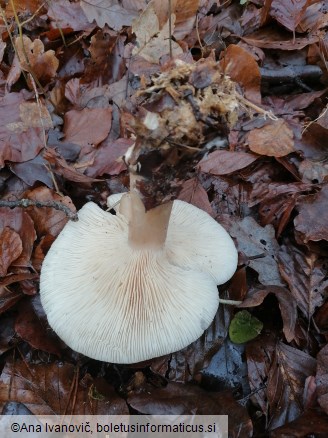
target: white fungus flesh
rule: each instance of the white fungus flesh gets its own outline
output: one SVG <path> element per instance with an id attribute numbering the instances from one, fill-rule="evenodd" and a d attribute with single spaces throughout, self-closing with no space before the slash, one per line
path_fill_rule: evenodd
<path id="1" fill-rule="evenodd" d="M 212 322 L 219 304 L 217 285 L 226 282 L 233 274 L 237 265 L 237 252 L 232 240 L 225 230 L 206 213 L 182 201 L 174 200 L 164 243 L 159 245 L 144 245 L 142 240 L 135 245 L 131 243 L 131 225 L 127 215 L 118 212 L 116 216 L 104 211 L 92 202 L 86 204 L 79 212 L 79 222 L 68 222 L 46 255 L 42 268 L 40 283 L 41 300 L 51 326 L 67 345 L 76 351 L 94 359 L 116 363 L 135 363 L 180 350 L 197 339 Z"/>

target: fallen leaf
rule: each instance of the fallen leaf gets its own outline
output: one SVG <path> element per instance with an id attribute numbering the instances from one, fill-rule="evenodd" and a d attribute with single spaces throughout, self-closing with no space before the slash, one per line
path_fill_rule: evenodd
<path id="1" fill-rule="evenodd" d="M 252 316 L 248 311 L 244 310 L 236 313 L 236 314 L 230 323 L 229 330 L 229 335 L 232 342 L 239 344 L 245 343 L 257 337 L 261 332 L 263 328 L 263 324 L 260 320 L 253 316 Z"/>
<path id="2" fill-rule="evenodd" d="M 88 166 L 85 172 L 86 175 L 93 178 L 104 175 L 104 174 L 111 175 L 117 175 L 123 171 L 126 170 L 126 166 L 122 158 L 129 148 L 133 143 L 135 142 L 131 139 L 120 138 L 112 142 L 105 142 L 96 149 L 93 154 L 92 159 L 92 164 Z M 89 160 L 88 156 L 84 157 Z"/>
<path id="3" fill-rule="evenodd" d="M 80 4 L 86 16 L 90 23 L 94 20 L 97 23 L 98 27 L 103 28 L 107 24 L 111 28 L 117 31 L 121 30 L 123 26 L 130 26 L 132 22 L 133 18 L 137 16 L 138 9 L 129 8 L 129 9 L 124 8 L 119 0 L 81 0 Z M 136 6 L 139 8 L 140 4 Z"/>
<path id="4" fill-rule="evenodd" d="M 40 82 L 47 84 L 51 79 L 55 77 L 59 64 L 59 60 L 57 59 L 53 50 L 45 51 L 43 43 L 40 39 L 36 38 L 33 42 L 28 36 L 22 34 L 22 37 L 16 37 L 15 42 L 16 51 L 19 61 L 21 69 L 25 71 L 30 72 L 37 77 Z"/>
<path id="5" fill-rule="evenodd" d="M 258 289 L 253 289 L 249 290 L 246 297 L 243 301 L 237 308 L 247 308 L 257 306 L 261 304 L 267 296 L 271 293 L 275 295 L 279 303 L 279 306 L 283 323 L 283 331 L 286 338 L 287 342 L 291 342 L 295 336 L 295 326 L 297 318 L 297 303 L 295 298 L 290 294 L 289 290 L 283 287 L 277 286 L 268 286 Z"/>
<path id="6" fill-rule="evenodd" d="M 274 429 L 284 424 L 294 420 L 302 413 L 303 407 L 302 401 L 304 385 L 306 378 L 314 373 L 316 362 L 312 357 L 302 351 L 295 349 L 276 340 L 272 333 L 262 335 L 247 345 L 246 349 L 246 353 L 251 390 L 254 392 L 254 396 L 261 407 L 262 410 L 265 414 L 270 408 L 269 429 Z"/>
<path id="7" fill-rule="evenodd" d="M 262 225 L 271 224 L 275 227 L 278 238 L 285 228 L 295 207 L 298 198 L 306 193 L 312 192 L 314 189 L 313 185 L 309 184 L 297 183 L 261 182 L 255 182 L 252 186 L 248 206 L 252 207 L 259 204 L 259 210 L 258 210 Z M 255 180 L 259 180 L 256 177 Z"/>
<path id="8" fill-rule="evenodd" d="M 274 18 L 281 24 L 291 31 L 294 32 L 297 26 L 300 22 L 305 11 L 310 3 L 309 0 L 302 0 L 286 2 L 285 0 L 273 0 L 271 4 L 270 16 Z"/>
<path id="9" fill-rule="evenodd" d="M 18 234 L 21 240 L 22 246 L 22 250 L 19 256 L 14 260 L 10 263 L 14 266 L 21 267 L 30 267 L 30 260 L 36 235 L 33 222 L 29 216 L 22 208 L 18 208 L 10 209 L 6 207 L 2 207 L 0 210 L 0 230 L 3 230 L 7 227 Z"/>
<path id="10" fill-rule="evenodd" d="M 306 353 L 285 344 L 278 342 L 273 354 L 272 363 L 268 374 L 267 391 L 267 395 L 271 413 L 270 430 L 294 420 L 303 412 L 303 394 L 305 381 L 307 377 L 314 374 L 316 367 L 316 360 Z"/>
<path id="11" fill-rule="evenodd" d="M 325 161 L 326 157 L 326 145 L 328 141 L 328 129 L 325 127 L 320 125 L 320 120 L 318 120 L 318 123 L 314 122 L 309 125 L 300 138 L 295 137 L 295 148 L 303 153 L 305 158 L 320 161 Z"/>
<path id="12" fill-rule="evenodd" d="M 68 164 L 64 158 L 63 158 L 53 149 L 48 148 L 43 155 L 44 159 L 48 161 L 51 165 L 53 171 L 57 174 L 61 175 L 67 180 L 76 182 L 81 183 L 91 184 L 92 182 L 99 181 L 86 175 L 82 173 L 77 171 L 73 166 Z"/>
<path id="13" fill-rule="evenodd" d="M 110 401 L 105 397 L 93 397 L 94 383 L 93 378 L 87 374 L 81 379 L 76 380 L 76 367 L 69 363 L 58 362 L 46 364 L 28 364 L 24 361 L 17 360 L 13 363 L 10 359 L 6 364 L 1 374 L 0 381 L 0 403 L 1 409 L 7 401 L 14 401 L 22 403 L 35 415 L 56 415 L 65 414 L 92 415 L 129 414 L 125 401 L 115 394 L 113 388 Z M 72 390 L 76 395 L 72 396 Z"/>
<path id="14" fill-rule="evenodd" d="M 245 408 L 239 405 L 234 399 L 230 391 L 214 392 L 207 392 L 194 385 L 187 385 L 171 382 L 166 387 L 162 388 L 155 387 L 146 383 L 143 391 L 129 393 L 127 401 L 132 408 L 143 414 L 154 415 L 223 415 L 229 414 L 230 419 L 229 424 L 229 436 L 244 436 L 251 436 L 252 430 L 252 425 Z"/>
<path id="15" fill-rule="evenodd" d="M 126 61 L 124 57 L 124 44 L 126 37 L 122 36 L 112 36 L 100 30 L 96 34 L 92 36 L 89 50 L 92 58 L 86 61 L 86 69 L 83 78 L 83 83 L 93 82 L 95 77 L 97 77 L 97 84 L 104 85 L 115 83 L 123 77 L 126 71 Z M 87 102 L 89 109 L 90 107 L 89 102 Z"/>
<path id="16" fill-rule="evenodd" d="M 225 51 L 223 59 L 220 62 L 221 67 L 224 69 L 225 73 L 229 75 L 232 80 L 240 84 L 244 90 L 245 94 L 245 97 L 255 103 L 261 103 L 261 93 L 260 89 L 261 85 L 261 76 L 259 67 L 253 56 L 243 48 L 231 43 Z"/>
<path id="17" fill-rule="evenodd" d="M 294 220 L 295 229 L 300 233 L 301 233 L 304 243 L 311 241 L 328 240 L 328 211 L 326 207 L 328 200 L 328 185 L 326 184 L 322 187 L 321 191 L 314 195 L 309 195 L 300 199 L 297 204 L 298 215 Z"/>
<path id="18" fill-rule="evenodd" d="M 169 29 L 169 20 L 160 28 L 159 20 L 155 11 L 151 3 L 150 2 L 147 8 L 133 24 L 132 29 L 137 38 L 137 46 L 133 49 L 132 54 L 134 56 L 138 55 L 145 59 L 151 63 L 159 63 L 160 58 L 170 52 L 170 47 L 169 42 L 170 38 Z M 173 57 L 177 57 L 183 53 L 182 49 L 175 41 L 171 40 L 172 54 Z M 174 14 L 171 15 L 171 24 L 173 30 L 176 18 Z"/>
<path id="19" fill-rule="evenodd" d="M 21 239 L 18 233 L 17 233 L 8 227 L 5 227 L 0 235 L 0 278 L 6 275 L 8 269 L 13 261 L 14 261 L 21 255 L 23 248 Z"/>
<path id="20" fill-rule="evenodd" d="M 104 140 L 110 132 L 112 120 L 112 108 L 99 108 L 91 109 L 85 108 L 81 111 L 73 110 L 66 112 L 65 117 L 64 127 L 65 141 L 80 145 L 82 148 L 86 146 L 96 146 Z"/>
<path id="21" fill-rule="evenodd" d="M 241 220 L 234 220 L 231 218 L 226 218 L 225 225 L 229 226 L 228 230 L 231 236 L 235 238 L 237 247 L 239 251 L 247 255 L 247 257 L 260 256 L 259 258 L 249 260 L 248 266 L 255 270 L 259 275 L 259 281 L 264 285 L 269 285 L 284 286 L 278 268 L 277 257 L 279 246 L 275 238 L 275 234 L 273 226 L 268 224 L 263 229 L 252 217 L 248 216 Z"/>
<path id="22" fill-rule="evenodd" d="M 40 127 L 40 113 L 33 111 L 34 119 L 22 120 L 22 114 L 26 115 L 26 109 L 31 108 L 35 109 L 35 106 L 29 107 L 25 106 L 23 112 L 21 112 L 21 105 L 27 105 L 24 96 L 24 92 L 18 93 L 10 93 L 4 96 L 0 101 L 0 167 L 3 167 L 5 161 L 22 162 L 33 159 L 41 150 L 44 146 L 44 140 L 43 131 Z M 32 122 L 32 126 L 24 123 L 28 122 Z"/>
<path id="23" fill-rule="evenodd" d="M 320 161 L 316 161 L 305 159 L 300 164 L 298 169 L 301 176 L 303 182 L 305 183 L 320 184 L 327 181 L 328 171 L 328 164 Z"/>
<path id="24" fill-rule="evenodd" d="M 284 120 L 280 119 L 280 120 L 268 124 L 258 129 L 253 129 L 248 135 L 248 144 L 251 151 L 261 155 L 280 157 L 287 155 L 295 151 L 293 137 L 293 132 Z"/>
<path id="25" fill-rule="evenodd" d="M 328 280 L 325 279 L 326 275 L 325 267 L 322 260 L 318 259 L 318 256 L 312 253 L 306 255 L 300 249 L 288 242 L 288 245 L 281 245 L 278 255 L 279 264 L 279 268 L 281 275 L 288 285 L 290 290 L 303 314 L 310 320 L 313 315 L 316 308 L 322 305 L 326 291 L 328 287 Z"/>
<path id="26" fill-rule="evenodd" d="M 48 3 L 48 10 L 47 14 L 51 21 L 51 26 L 55 29 L 61 29 L 70 28 L 74 31 L 89 30 L 96 26 L 90 25 L 90 24 L 81 6 L 80 2 L 75 2 L 73 3 L 68 0 L 57 0 Z"/>
<path id="27" fill-rule="evenodd" d="M 46 165 L 50 164 L 42 157 L 41 153 L 31 160 L 20 163 L 11 163 L 10 168 L 15 175 L 16 175 L 29 186 L 33 186 L 37 180 L 43 183 L 50 188 L 53 188 L 53 181 L 50 173 L 46 166 Z"/>
<path id="28" fill-rule="evenodd" d="M 300 50 L 309 45 L 316 44 L 319 40 L 319 36 L 315 34 L 308 34 L 306 37 L 292 38 L 289 32 L 283 32 L 280 30 L 278 31 L 274 28 L 269 29 L 267 28 L 263 28 L 246 37 L 242 37 L 242 40 L 250 45 L 266 49 L 287 50 L 289 51 L 294 50 Z"/>
<path id="29" fill-rule="evenodd" d="M 2 355 L 7 351 L 11 349 L 15 346 L 15 338 L 14 323 L 14 319 L 12 315 L 8 316 L 3 315 L 0 320 L 0 354 Z"/>
<path id="30" fill-rule="evenodd" d="M 38 349 L 60 357 L 61 355 L 60 343 L 56 335 L 51 331 L 48 328 L 46 317 L 40 303 L 40 298 L 39 295 L 31 299 L 25 299 L 19 304 L 17 317 L 15 323 L 15 330 L 18 335 L 22 339 L 31 345 L 32 348 Z"/>
<path id="31" fill-rule="evenodd" d="M 193 29 L 197 18 L 198 9 L 200 5 L 200 0 L 172 0 L 171 9 L 176 17 L 175 26 L 173 34 L 177 40 L 181 40 L 185 38 Z M 160 1 L 158 2 L 163 4 L 161 6 L 167 6 Z"/>
<path id="32" fill-rule="evenodd" d="M 211 153 L 200 161 L 197 166 L 198 169 L 203 172 L 208 173 L 215 175 L 226 175 L 233 172 L 240 170 L 246 167 L 251 164 L 259 158 L 259 156 L 250 153 L 240 152 L 235 152 L 218 150 Z"/>
<path id="33" fill-rule="evenodd" d="M 314 434 L 316 437 L 320 437 L 324 438 L 327 432 L 328 428 L 328 420 L 327 416 L 328 415 L 317 409 L 310 409 L 306 411 L 295 420 L 289 423 L 279 427 L 271 431 L 270 436 L 272 438 L 281 438 L 285 437 L 302 438 L 310 436 Z"/>
<path id="34" fill-rule="evenodd" d="M 320 351 L 317 356 L 317 365 L 316 380 L 318 400 L 319 404 L 326 414 L 328 414 L 328 345 L 325 345 Z"/>
<path id="35" fill-rule="evenodd" d="M 40 10 L 44 10 L 44 4 L 42 0 L 15 0 L 14 3 L 15 13 L 25 13 L 23 14 L 31 13 L 32 15 L 37 12 L 38 9 L 42 6 L 43 6 Z M 10 18 L 14 17 L 14 11 L 12 6 L 13 6 L 11 2 L 9 2 L 6 6 L 5 12 L 7 18 L 11 17 Z"/>
<path id="36" fill-rule="evenodd" d="M 28 207 L 28 213 L 33 220 L 39 238 L 49 234 L 56 238 L 62 229 L 68 220 L 68 219 L 64 212 L 53 209 L 55 208 L 45 207 L 41 208 L 35 207 Z M 46 187 L 38 187 L 25 193 L 25 198 L 41 202 L 48 201 L 52 201 L 61 202 L 75 212 L 75 208 L 71 200 L 68 196 L 62 197 Z"/>
<path id="37" fill-rule="evenodd" d="M 55 239 L 55 237 L 50 234 L 47 234 L 41 238 L 39 243 L 36 247 L 33 253 L 32 260 L 32 264 L 35 270 L 35 271 L 39 272 L 41 271 L 41 267 L 46 254 L 50 248 Z"/>
<path id="38" fill-rule="evenodd" d="M 210 215 L 213 216 L 213 213 L 210 202 L 209 202 L 207 193 L 201 184 L 201 183 L 197 177 L 184 181 L 181 187 L 181 190 L 177 199 L 187 202 L 205 211 Z"/>

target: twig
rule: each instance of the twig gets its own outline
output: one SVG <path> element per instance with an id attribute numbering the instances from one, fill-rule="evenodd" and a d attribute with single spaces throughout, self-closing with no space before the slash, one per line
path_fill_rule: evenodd
<path id="1" fill-rule="evenodd" d="M 168 4 L 169 20 L 169 52 L 171 60 L 173 58 L 172 43 L 172 9 L 171 0 L 168 0 Z"/>
<path id="2" fill-rule="evenodd" d="M 77 213 L 72 211 L 69 207 L 60 202 L 54 201 L 41 201 L 26 199 L 22 199 L 14 201 L 0 200 L 0 207 L 7 207 L 12 208 L 19 207 L 26 208 L 32 206 L 39 208 L 53 208 L 60 211 L 64 212 L 69 219 L 73 221 L 78 221 L 78 217 Z"/>

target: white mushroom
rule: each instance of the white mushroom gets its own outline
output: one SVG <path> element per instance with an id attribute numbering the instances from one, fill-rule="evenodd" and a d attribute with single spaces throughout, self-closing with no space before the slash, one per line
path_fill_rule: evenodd
<path id="1" fill-rule="evenodd" d="M 237 252 L 232 240 L 225 230 L 206 213 L 193 206 L 181 201 L 165 204 L 147 212 L 138 196 L 131 192 L 122 197 L 116 216 L 104 211 L 92 202 L 86 204 L 79 212 L 79 221 L 68 223 L 49 250 L 42 267 L 40 285 L 41 300 L 52 328 L 71 348 L 92 358 L 115 363 L 134 363 L 180 350 L 198 338 L 211 323 L 219 305 L 217 285 L 226 282 L 233 274 L 237 265 Z M 117 196 L 108 200 L 110 207 L 120 200 Z"/>

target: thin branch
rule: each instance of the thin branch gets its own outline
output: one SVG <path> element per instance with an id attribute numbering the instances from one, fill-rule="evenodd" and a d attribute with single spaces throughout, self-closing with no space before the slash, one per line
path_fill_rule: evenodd
<path id="1" fill-rule="evenodd" d="M 172 9 L 171 0 L 168 0 L 168 4 L 169 20 L 169 50 L 171 60 L 173 58 L 172 43 Z"/>
<path id="2" fill-rule="evenodd" d="M 69 219 L 73 221 L 78 221 L 78 217 L 77 213 L 73 211 L 67 206 L 60 202 L 54 201 L 41 201 L 26 199 L 22 199 L 14 201 L 0 200 L 0 207 L 7 207 L 12 208 L 19 207 L 26 208 L 32 206 L 39 208 L 53 208 L 60 211 L 64 212 Z"/>

